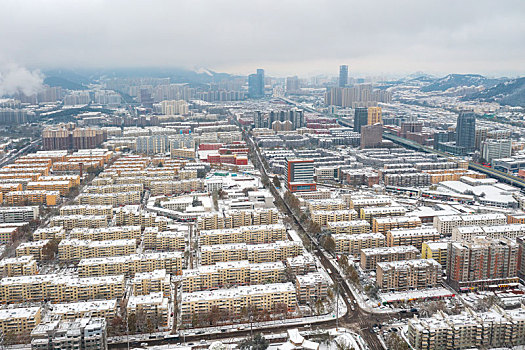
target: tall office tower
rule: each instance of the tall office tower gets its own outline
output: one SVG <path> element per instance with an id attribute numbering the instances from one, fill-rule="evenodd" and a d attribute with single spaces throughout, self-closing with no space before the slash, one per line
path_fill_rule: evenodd
<path id="1" fill-rule="evenodd" d="M 368 125 L 383 124 L 382 119 L 382 111 L 381 107 L 368 107 L 368 114 L 367 123 Z"/>
<path id="2" fill-rule="evenodd" d="M 368 121 L 368 109 L 365 107 L 357 107 L 356 109 L 355 107 L 354 118 L 354 122 L 353 131 L 356 132 L 361 132 L 361 128 L 363 125 L 367 125 Z"/>
<path id="3" fill-rule="evenodd" d="M 475 133 L 476 135 L 475 127 L 476 123 L 475 114 L 472 112 L 461 112 L 457 120 L 456 133 L 456 146 L 463 147 L 468 150 L 475 150 Z"/>
<path id="4" fill-rule="evenodd" d="M 254 116 L 254 128 L 261 128 L 265 127 L 264 118 L 264 114 L 260 111 L 255 111 Z"/>
<path id="5" fill-rule="evenodd" d="M 346 65 L 342 65 L 340 66 L 339 77 L 339 87 L 345 87 L 348 83 L 348 66 Z"/>
<path id="6" fill-rule="evenodd" d="M 292 122 L 293 128 L 295 130 L 300 128 L 305 127 L 304 111 L 300 110 L 292 110 L 290 111 L 289 112 L 289 121 Z"/>
<path id="7" fill-rule="evenodd" d="M 369 148 L 373 148 L 380 147 L 382 143 L 382 125 L 378 123 L 373 125 L 363 125 L 361 129 L 361 134 L 360 145 L 361 149 Z"/>
<path id="8" fill-rule="evenodd" d="M 259 98 L 264 97 L 264 70 L 262 69 L 257 69 L 257 73 L 249 75 L 248 79 L 249 89 L 248 87 L 249 96 L 252 98 Z"/>
<path id="9" fill-rule="evenodd" d="M 286 80 L 286 92 L 289 93 L 293 93 L 298 92 L 300 88 L 299 85 L 299 80 L 297 76 L 293 76 L 295 77 L 287 77 Z"/>
<path id="10" fill-rule="evenodd" d="M 316 184 L 314 181 L 314 162 L 312 159 L 308 159 L 286 158 L 286 163 L 287 163 L 285 176 L 286 176 L 287 185 L 289 192 L 312 191 L 316 191 Z"/>

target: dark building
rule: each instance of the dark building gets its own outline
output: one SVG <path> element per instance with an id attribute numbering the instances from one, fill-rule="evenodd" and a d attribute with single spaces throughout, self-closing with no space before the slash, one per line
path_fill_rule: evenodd
<path id="1" fill-rule="evenodd" d="M 354 124 L 353 131 L 361 133 L 361 127 L 368 124 L 368 108 L 364 107 L 357 107 L 356 109 L 355 107 L 354 120 Z"/>
<path id="2" fill-rule="evenodd" d="M 464 147 L 466 150 L 471 151 L 475 149 L 475 127 L 476 121 L 474 112 L 461 112 L 457 120 L 456 133 L 456 146 L 460 147 Z"/>
<path id="3" fill-rule="evenodd" d="M 264 97 L 264 70 L 262 69 L 257 69 L 257 73 L 249 75 L 248 80 L 248 91 L 249 97 L 254 98 L 259 98 Z"/>
<path id="4" fill-rule="evenodd" d="M 346 65 L 342 65 L 340 66 L 339 77 L 339 87 L 344 87 L 348 85 L 348 66 Z"/>
<path id="5" fill-rule="evenodd" d="M 361 149 L 370 148 L 374 148 L 382 146 L 382 125 L 378 123 L 373 125 L 363 125 L 361 129 L 361 139 L 360 143 Z"/>

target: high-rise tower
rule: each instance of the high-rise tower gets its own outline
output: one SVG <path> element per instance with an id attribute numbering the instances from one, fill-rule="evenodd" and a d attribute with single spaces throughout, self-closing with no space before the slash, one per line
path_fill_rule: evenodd
<path id="1" fill-rule="evenodd" d="M 342 65 L 340 66 L 339 77 L 339 87 L 345 87 L 348 83 L 348 66 L 346 65 Z"/>

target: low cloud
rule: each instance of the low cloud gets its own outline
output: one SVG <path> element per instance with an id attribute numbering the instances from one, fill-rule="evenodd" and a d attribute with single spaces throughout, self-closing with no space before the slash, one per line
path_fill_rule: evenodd
<path id="1" fill-rule="evenodd" d="M 20 92 L 28 96 L 36 93 L 42 89 L 44 76 L 39 70 L 29 70 L 16 64 L 5 64 L 0 66 L 0 96 L 11 95 Z"/>

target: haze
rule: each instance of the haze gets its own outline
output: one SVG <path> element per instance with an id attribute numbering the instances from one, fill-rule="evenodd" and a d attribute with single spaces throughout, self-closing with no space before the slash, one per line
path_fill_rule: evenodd
<path id="1" fill-rule="evenodd" d="M 336 74 L 338 64 L 349 64 L 351 75 L 357 72 L 371 74 L 424 72 L 433 73 L 473 73 L 514 76 L 525 73 L 525 1 L 413 1 L 409 0 L 393 1 L 227 1 L 42 1 L 3 1 L 0 13 L 0 64 L 15 64 L 33 69 L 63 68 L 180 67 L 193 69 L 203 67 L 216 71 L 243 74 L 251 73 L 258 67 L 264 67 L 269 75 L 282 76 L 291 75 Z"/>

